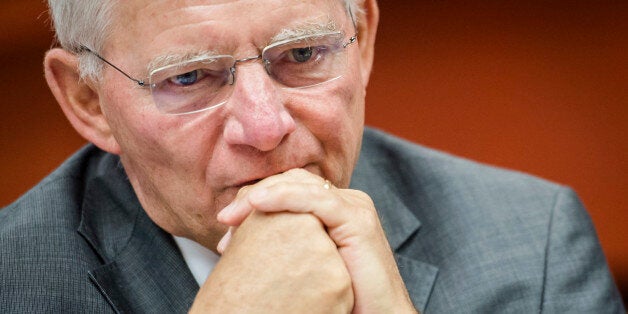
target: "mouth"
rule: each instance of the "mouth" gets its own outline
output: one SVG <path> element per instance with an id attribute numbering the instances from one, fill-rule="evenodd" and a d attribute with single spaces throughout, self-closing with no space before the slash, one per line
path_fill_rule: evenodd
<path id="1" fill-rule="evenodd" d="M 240 188 L 245 187 L 243 186 L 254 185 L 264 179 L 262 178 L 258 178 L 260 179 L 256 179 L 244 182 L 240 184 L 233 186 L 239 189 Z"/>
<path id="2" fill-rule="evenodd" d="M 238 189 L 239 189 L 245 186 L 252 185 L 257 183 L 263 180 L 268 177 L 275 175 L 280 174 L 289 170 L 299 168 L 304 169 L 310 172 L 315 174 L 320 175 L 318 170 L 314 164 L 306 164 L 306 165 L 299 167 L 295 167 L 287 168 L 283 170 L 280 171 L 270 172 L 261 176 L 259 176 L 254 179 L 251 179 L 234 185 L 232 186 Z"/>

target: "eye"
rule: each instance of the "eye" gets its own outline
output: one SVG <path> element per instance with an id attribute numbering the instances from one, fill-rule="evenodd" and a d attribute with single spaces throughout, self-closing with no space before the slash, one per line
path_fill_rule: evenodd
<path id="1" fill-rule="evenodd" d="M 201 79 L 203 75 L 200 70 L 195 70 L 188 72 L 171 77 L 167 80 L 174 84 L 179 85 L 186 86 L 194 84 L 200 79 Z"/>
<path id="2" fill-rule="evenodd" d="M 289 53 L 290 59 L 297 62 L 302 63 L 306 62 L 310 60 L 313 54 L 313 49 L 310 47 L 306 47 L 302 48 L 297 48 L 291 49 Z"/>

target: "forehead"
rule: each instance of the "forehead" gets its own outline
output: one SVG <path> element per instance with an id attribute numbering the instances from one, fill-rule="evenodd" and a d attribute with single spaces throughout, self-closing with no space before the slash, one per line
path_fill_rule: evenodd
<path id="1" fill-rule="evenodd" d="M 123 47 L 132 50 L 137 47 L 142 47 L 146 50 L 154 49 L 197 50 L 219 47 L 228 49 L 238 47 L 245 43 L 258 47 L 268 44 L 271 39 L 289 30 L 317 24 L 336 23 L 339 29 L 346 25 L 346 16 L 342 0 L 242 0 L 238 1 L 218 0 L 189 0 L 185 1 L 159 0 L 142 0 L 138 1 L 120 1 L 114 12 L 114 28 L 109 40 L 119 49 Z"/>

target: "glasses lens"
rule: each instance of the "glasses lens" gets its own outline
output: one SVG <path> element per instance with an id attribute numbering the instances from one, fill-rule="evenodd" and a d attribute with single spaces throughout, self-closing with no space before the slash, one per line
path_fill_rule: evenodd
<path id="1" fill-rule="evenodd" d="M 262 54 L 267 71 L 275 80 L 287 87 L 297 88 L 308 87 L 329 81 L 340 77 L 345 70 L 347 65 L 347 56 L 343 44 L 344 35 L 339 32 L 332 33 L 313 35 L 301 37 L 293 40 L 278 43 L 265 48 Z"/>
<path id="2" fill-rule="evenodd" d="M 150 84 L 152 96 L 157 107 L 161 112 L 172 114 L 179 114 L 196 112 L 212 108 L 223 104 L 230 96 L 232 89 L 230 84 L 232 77 L 230 69 L 236 60 L 230 56 L 217 56 L 211 58 L 187 62 L 158 69 L 152 72 L 150 76 Z"/>

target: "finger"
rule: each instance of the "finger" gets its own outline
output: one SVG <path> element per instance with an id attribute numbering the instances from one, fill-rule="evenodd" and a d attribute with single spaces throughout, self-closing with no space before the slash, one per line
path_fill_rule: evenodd
<path id="1" fill-rule="evenodd" d="M 241 188 L 238 192 L 234 200 L 217 214 L 217 220 L 225 225 L 235 226 L 239 225 L 250 213 L 254 208 L 251 204 L 246 202 L 251 198 L 246 196 L 251 191 L 262 190 L 280 183 L 287 183 L 295 185 L 312 184 L 324 184 L 324 179 L 303 169 L 297 168 L 276 175 L 270 176 L 255 184 Z"/>
<path id="2" fill-rule="evenodd" d="M 343 190 L 335 188 L 325 189 L 324 183 L 295 185 L 288 183 L 282 182 L 268 187 L 253 189 L 247 194 L 245 199 L 233 207 L 233 213 L 246 212 L 253 210 L 264 212 L 274 212 L 285 211 L 297 213 L 309 213 L 314 215 L 326 226 L 337 245 L 342 246 L 344 241 L 349 237 L 363 233 L 357 228 L 365 228 L 376 227 L 378 223 L 377 215 L 372 202 L 368 196 L 362 192 L 351 190 Z"/>
<path id="3" fill-rule="evenodd" d="M 230 226 L 237 226 L 241 224 L 244 220 L 251 212 L 254 208 L 252 206 L 245 204 L 248 200 L 243 195 L 247 194 L 242 192 L 242 197 L 239 192 L 237 197 L 227 206 L 220 211 L 217 215 L 217 221 L 223 224 Z"/>
<path id="4" fill-rule="evenodd" d="M 353 213 L 344 209 L 347 207 L 355 207 L 350 202 L 357 202 L 351 194 L 335 188 L 328 189 L 324 187 L 325 182 L 317 182 L 317 184 L 303 184 L 299 185 L 280 183 L 261 189 L 252 190 L 247 196 L 247 202 L 256 209 L 263 212 L 269 212 L 286 211 L 298 213 L 311 213 L 318 217 L 323 222 L 325 226 L 333 228 L 338 226 L 349 220 Z"/>
<path id="5" fill-rule="evenodd" d="M 222 255 L 227 248 L 230 242 L 233 232 L 234 227 L 229 227 L 228 231 L 225 234 L 218 243 L 217 248 L 218 253 Z"/>

